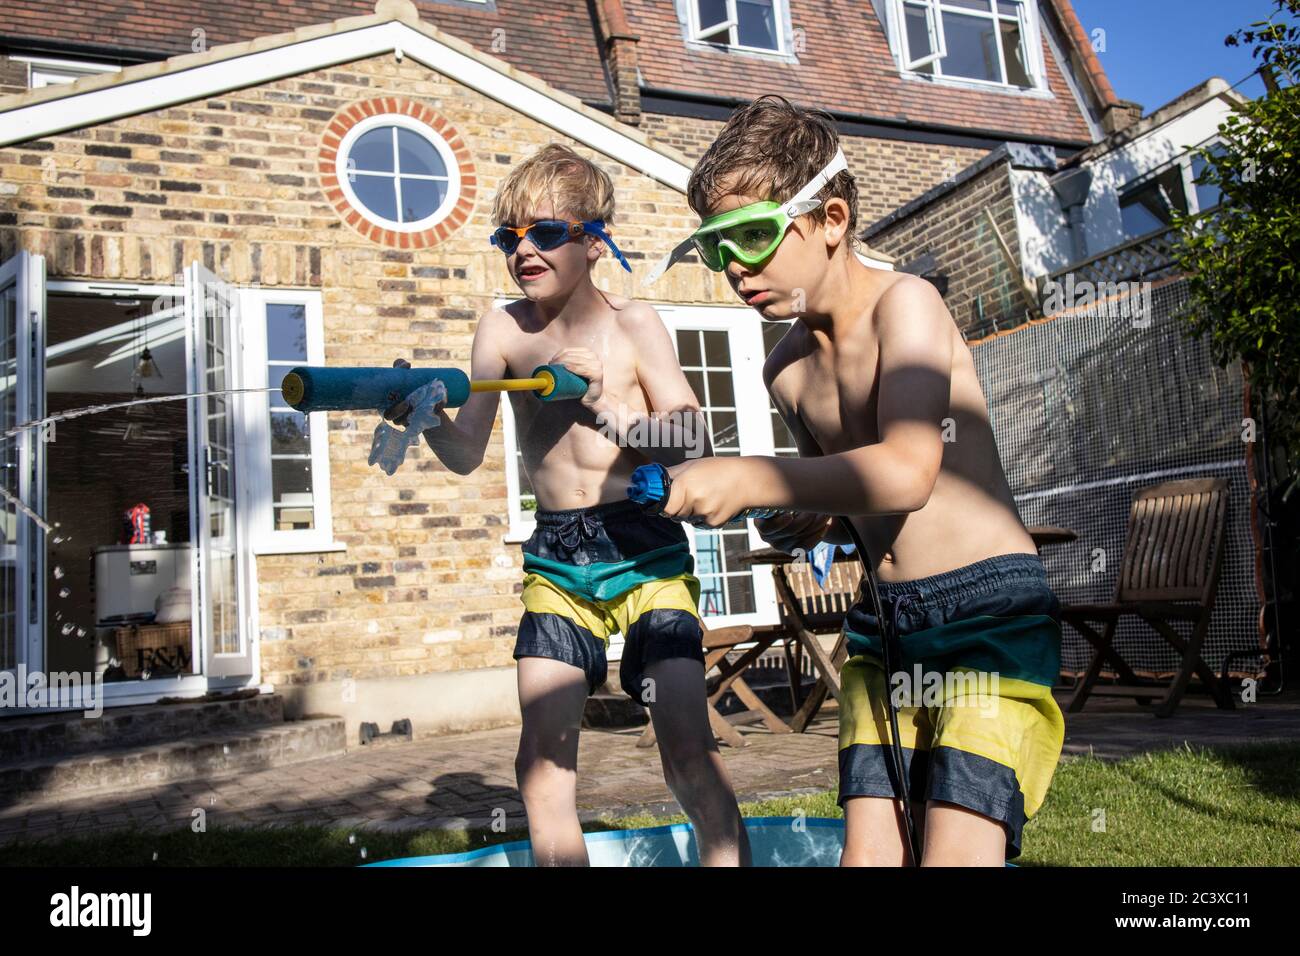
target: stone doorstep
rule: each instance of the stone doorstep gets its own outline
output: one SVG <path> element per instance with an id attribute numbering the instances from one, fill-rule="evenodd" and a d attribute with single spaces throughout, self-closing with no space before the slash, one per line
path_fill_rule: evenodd
<path id="1" fill-rule="evenodd" d="M 341 754 L 345 750 L 344 721 L 339 717 L 252 728 L 246 731 L 201 734 L 191 739 L 110 750 L 58 759 L 33 761 L 0 767 L 0 806 L 43 803 L 112 792 L 121 799 L 122 792 L 202 778 L 202 788 L 208 788 L 213 781 Z"/>
<path id="2" fill-rule="evenodd" d="M 80 711 L 10 717 L 0 721 L 0 771 L 7 765 L 38 762 L 81 754 L 102 753 L 109 749 L 168 742 L 210 733 L 233 733 L 245 729 L 280 725 L 285 722 L 283 698 L 276 693 L 227 700 L 200 700 L 109 708 L 96 718 L 83 717 Z"/>

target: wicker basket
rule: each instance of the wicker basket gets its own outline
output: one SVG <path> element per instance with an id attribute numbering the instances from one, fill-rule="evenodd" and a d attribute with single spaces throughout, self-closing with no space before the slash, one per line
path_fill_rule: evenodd
<path id="1" fill-rule="evenodd" d="M 193 673 L 190 621 L 159 625 L 139 625 L 115 629 L 117 656 L 128 677 L 137 679 L 146 668 L 154 676 Z"/>

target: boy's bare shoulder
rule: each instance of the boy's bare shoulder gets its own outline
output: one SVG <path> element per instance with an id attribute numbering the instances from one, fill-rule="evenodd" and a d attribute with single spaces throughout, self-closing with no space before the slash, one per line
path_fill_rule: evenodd
<path id="1" fill-rule="evenodd" d="M 907 274 L 890 274 L 872 309 L 872 325 L 875 333 L 882 341 L 905 327 L 915 333 L 921 329 L 937 332 L 943 325 L 951 324 L 952 320 L 942 297 L 933 284 L 922 278 Z"/>

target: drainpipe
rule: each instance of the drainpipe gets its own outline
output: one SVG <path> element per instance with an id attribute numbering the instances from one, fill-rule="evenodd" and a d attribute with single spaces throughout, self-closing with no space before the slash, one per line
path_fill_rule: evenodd
<path id="1" fill-rule="evenodd" d="M 1050 178 L 1049 181 L 1067 218 L 1069 230 L 1072 239 L 1073 263 L 1082 262 L 1087 256 L 1087 246 L 1083 226 L 1083 208 L 1088 197 L 1092 181 L 1092 172 L 1087 166 L 1080 166 L 1063 171 Z"/>

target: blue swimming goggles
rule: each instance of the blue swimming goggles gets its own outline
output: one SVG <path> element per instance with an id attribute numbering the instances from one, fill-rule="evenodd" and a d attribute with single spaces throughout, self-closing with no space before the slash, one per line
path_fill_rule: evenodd
<path id="1" fill-rule="evenodd" d="M 629 273 L 633 270 L 606 230 L 604 220 L 577 221 L 543 220 L 527 226 L 501 226 L 492 233 L 490 242 L 508 256 L 514 254 L 523 238 L 527 238 L 540 251 L 548 251 L 557 248 L 566 242 L 585 234 L 596 236 L 607 244 L 616 258 Z"/>

